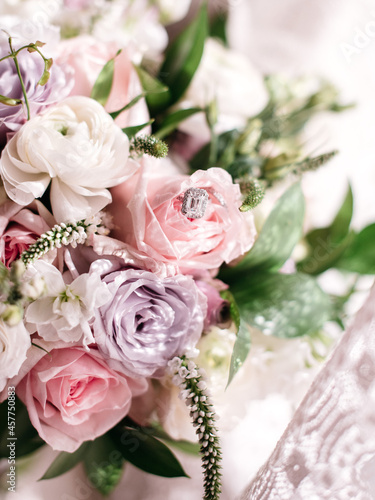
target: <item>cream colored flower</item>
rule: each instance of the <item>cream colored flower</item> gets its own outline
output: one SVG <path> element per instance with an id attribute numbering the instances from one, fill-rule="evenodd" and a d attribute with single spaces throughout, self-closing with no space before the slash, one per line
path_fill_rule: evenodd
<path id="1" fill-rule="evenodd" d="M 1 156 L 0 167 L 5 189 L 9 197 L 18 204 L 25 205 L 42 196 L 51 181 L 51 191 L 50 195 L 53 214 L 58 222 L 80 220 L 95 214 L 111 202 L 111 196 L 107 188 L 117 185 L 130 177 L 139 166 L 133 161 L 128 161 L 129 147 L 129 140 L 100 104 L 88 97 L 76 96 L 67 98 L 55 106 L 49 108 L 44 114 L 34 117 L 21 128 L 8 143 Z"/>

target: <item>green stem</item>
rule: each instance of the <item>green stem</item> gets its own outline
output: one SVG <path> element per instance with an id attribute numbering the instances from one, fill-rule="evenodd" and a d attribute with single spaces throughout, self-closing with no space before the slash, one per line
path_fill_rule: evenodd
<path id="1" fill-rule="evenodd" d="M 15 64 L 17 73 L 20 81 L 25 103 L 27 110 L 27 120 L 30 120 L 30 109 L 26 91 L 23 79 L 21 73 L 17 58 L 17 56 L 12 46 L 12 40 L 10 36 L 9 38 L 9 45 L 11 50 L 11 54 Z"/>
<path id="2" fill-rule="evenodd" d="M 7 59 L 14 56 L 12 55 L 14 54 L 8 54 L 8 55 L 1 58 L 0 57 L 0 62 L 2 62 L 2 61 Z"/>

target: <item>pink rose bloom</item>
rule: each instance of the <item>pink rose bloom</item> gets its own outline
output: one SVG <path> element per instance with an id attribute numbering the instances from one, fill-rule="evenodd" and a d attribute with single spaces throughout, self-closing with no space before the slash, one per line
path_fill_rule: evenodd
<path id="1" fill-rule="evenodd" d="M 209 331 L 212 326 L 217 326 L 220 328 L 229 328 L 231 324 L 230 303 L 222 298 L 219 292 L 226 289 L 229 287 L 219 280 L 210 280 L 210 282 L 197 279 L 195 283 L 201 292 L 203 292 L 207 299 L 207 312 L 204 324 L 205 331 Z"/>
<path id="2" fill-rule="evenodd" d="M 18 259 L 22 252 L 25 250 L 38 239 L 40 235 L 49 229 L 49 226 L 41 216 L 34 213 L 30 210 L 26 209 L 15 203 L 7 200 L 0 208 L 0 259 L 8 268 L 14 260 Z"/>
<path id="3" fill-rule="evenodd" d="M 96 351 L 87 352 L 82 348 L 75 347 L 71 348 L 53 349 L 38 362 L 19 383 L 16 388 L 17 394 L 27 407 L 31 422 L 41 437 L 55 450 L 74 452 L 85 441 L 94 439 L 109 430 L 128 414 L 131 405 L 132 397 L 140 395 L 147 390 L 147 382 L 144 378 L 132 379 L 123 374 L 109 369 L 105 362 Z"/>
<path id="4" fill-rule="evenodd" d="M 60 54 L 58 61 L 73 67 L 75 83 L 70 95 L 90 96 L 95 82 L 100 72 L 106 63 L 117 54 L 118 46 L 114 43 L 107 43 L 101 42 L 90 36 L 86 35 L 62 41 L 60 45 Z M 143 91 L 135 70 L 125 49 L 115 58 L 115 68 L 112 89 L 105 108 L 109 113 L 120 109 Z M 147 107 L 144 100 L 140 100 L 135 106 L 120 115 L 116 120 L 116 124 L 121 127 L 131 126 L 146 123 L 149 119 Z"/>
<path id="5" fill-rule="evenodd" d="M 228 263 L 248 251 L 254 242 L 255 232 L 252 214 L 240 212 L 241 198 L 240 189 L 237 184 L 233 184 L 231 176 L 224 170 L 219 168 L 212 168 L 206 171 L 197 171 L 191 176 L 181 175 L 148 179 L 144 160 L 141 174 L 137 176 L 138 182 L 132 179 L 116 187 L 111 190 L 113 202 L 109 207 L 116 228 L 113 232 L 114 237 L 132 246 L 157 261 L 177 265 L 183 274 L 194 270 L 218 268 L 224 262 Z M 204 215 L 200 218 L 189 218 L 181 212 L 184 195 L 189 188 L 206 189 L 209 199 Z"/>

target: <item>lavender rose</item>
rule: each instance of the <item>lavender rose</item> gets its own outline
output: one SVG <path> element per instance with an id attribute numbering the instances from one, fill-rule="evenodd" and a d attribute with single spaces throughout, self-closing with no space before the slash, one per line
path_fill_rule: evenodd
<path id="1" fill-rule="evenodd" d="M 32 116 L 48 105 L 58 102 L 69 94 L 74 82 L 71 68 L 54 63 L 50 71 L 50 80 L 43 86 L 37 84 L 44 71 L 44 63 L 40 55 L 35 52 L 31 53 L 24 49 L 17 57 L 22 77 L 24 82 Z M 58 28 L 46 26 L 40 27 L 36 25 L 34 30 L 30 31 L 30 22 L 22 21 L 15 17 L 7 17 L 2 19 L 2 27 L 5 31 L 0 33 L 0 58 L 9 54 L 8 33 L 13 37 L 13 46 L 15 50 L 22 46 L 41 40 L 48 43 L 41 49 L 44 55 L 50 57 L 49 49 L 55 45 L 58 39 Z M 23 100 L 22 88 L 13 59 L 9 58 L 0 62 L 0 94 L 4 96 Z M 7 133 L 17 131 L 26 120 L 26 113 L 23 105 L 10 106 L 0 102 L 0 145 L 5 143 Z"/>
<path id="2" fill-rule="evenodd" d="M 201 335 L 206 314 L 206 299 L 196 286 L 192 278 L 181 275 L 163 279 L 150 272 L 136 269 L 126 269 L 109 273 L 103 280 L 114 298 L 99 309 L 93 327 L 97 346 L 104 356 L 108 358 L 108 363 L 115 368 L 121 362 L 123 371 L 131 376 L 159 377 L 163 375 L 168 360 L 194 347 Z"/>

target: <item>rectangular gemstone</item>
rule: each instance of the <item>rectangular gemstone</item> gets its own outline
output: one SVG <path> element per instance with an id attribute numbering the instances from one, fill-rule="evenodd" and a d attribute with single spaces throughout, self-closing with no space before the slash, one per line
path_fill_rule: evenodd
<path id="1" fill-rule="evenodd" d="M 190 188 L 185 192 L 182 204 L 181 212 L 188 218 L 197 219 L 203 217 L 205 213 L 209 197 L 207 192 L 203 189 L 195 188 Z"/>

